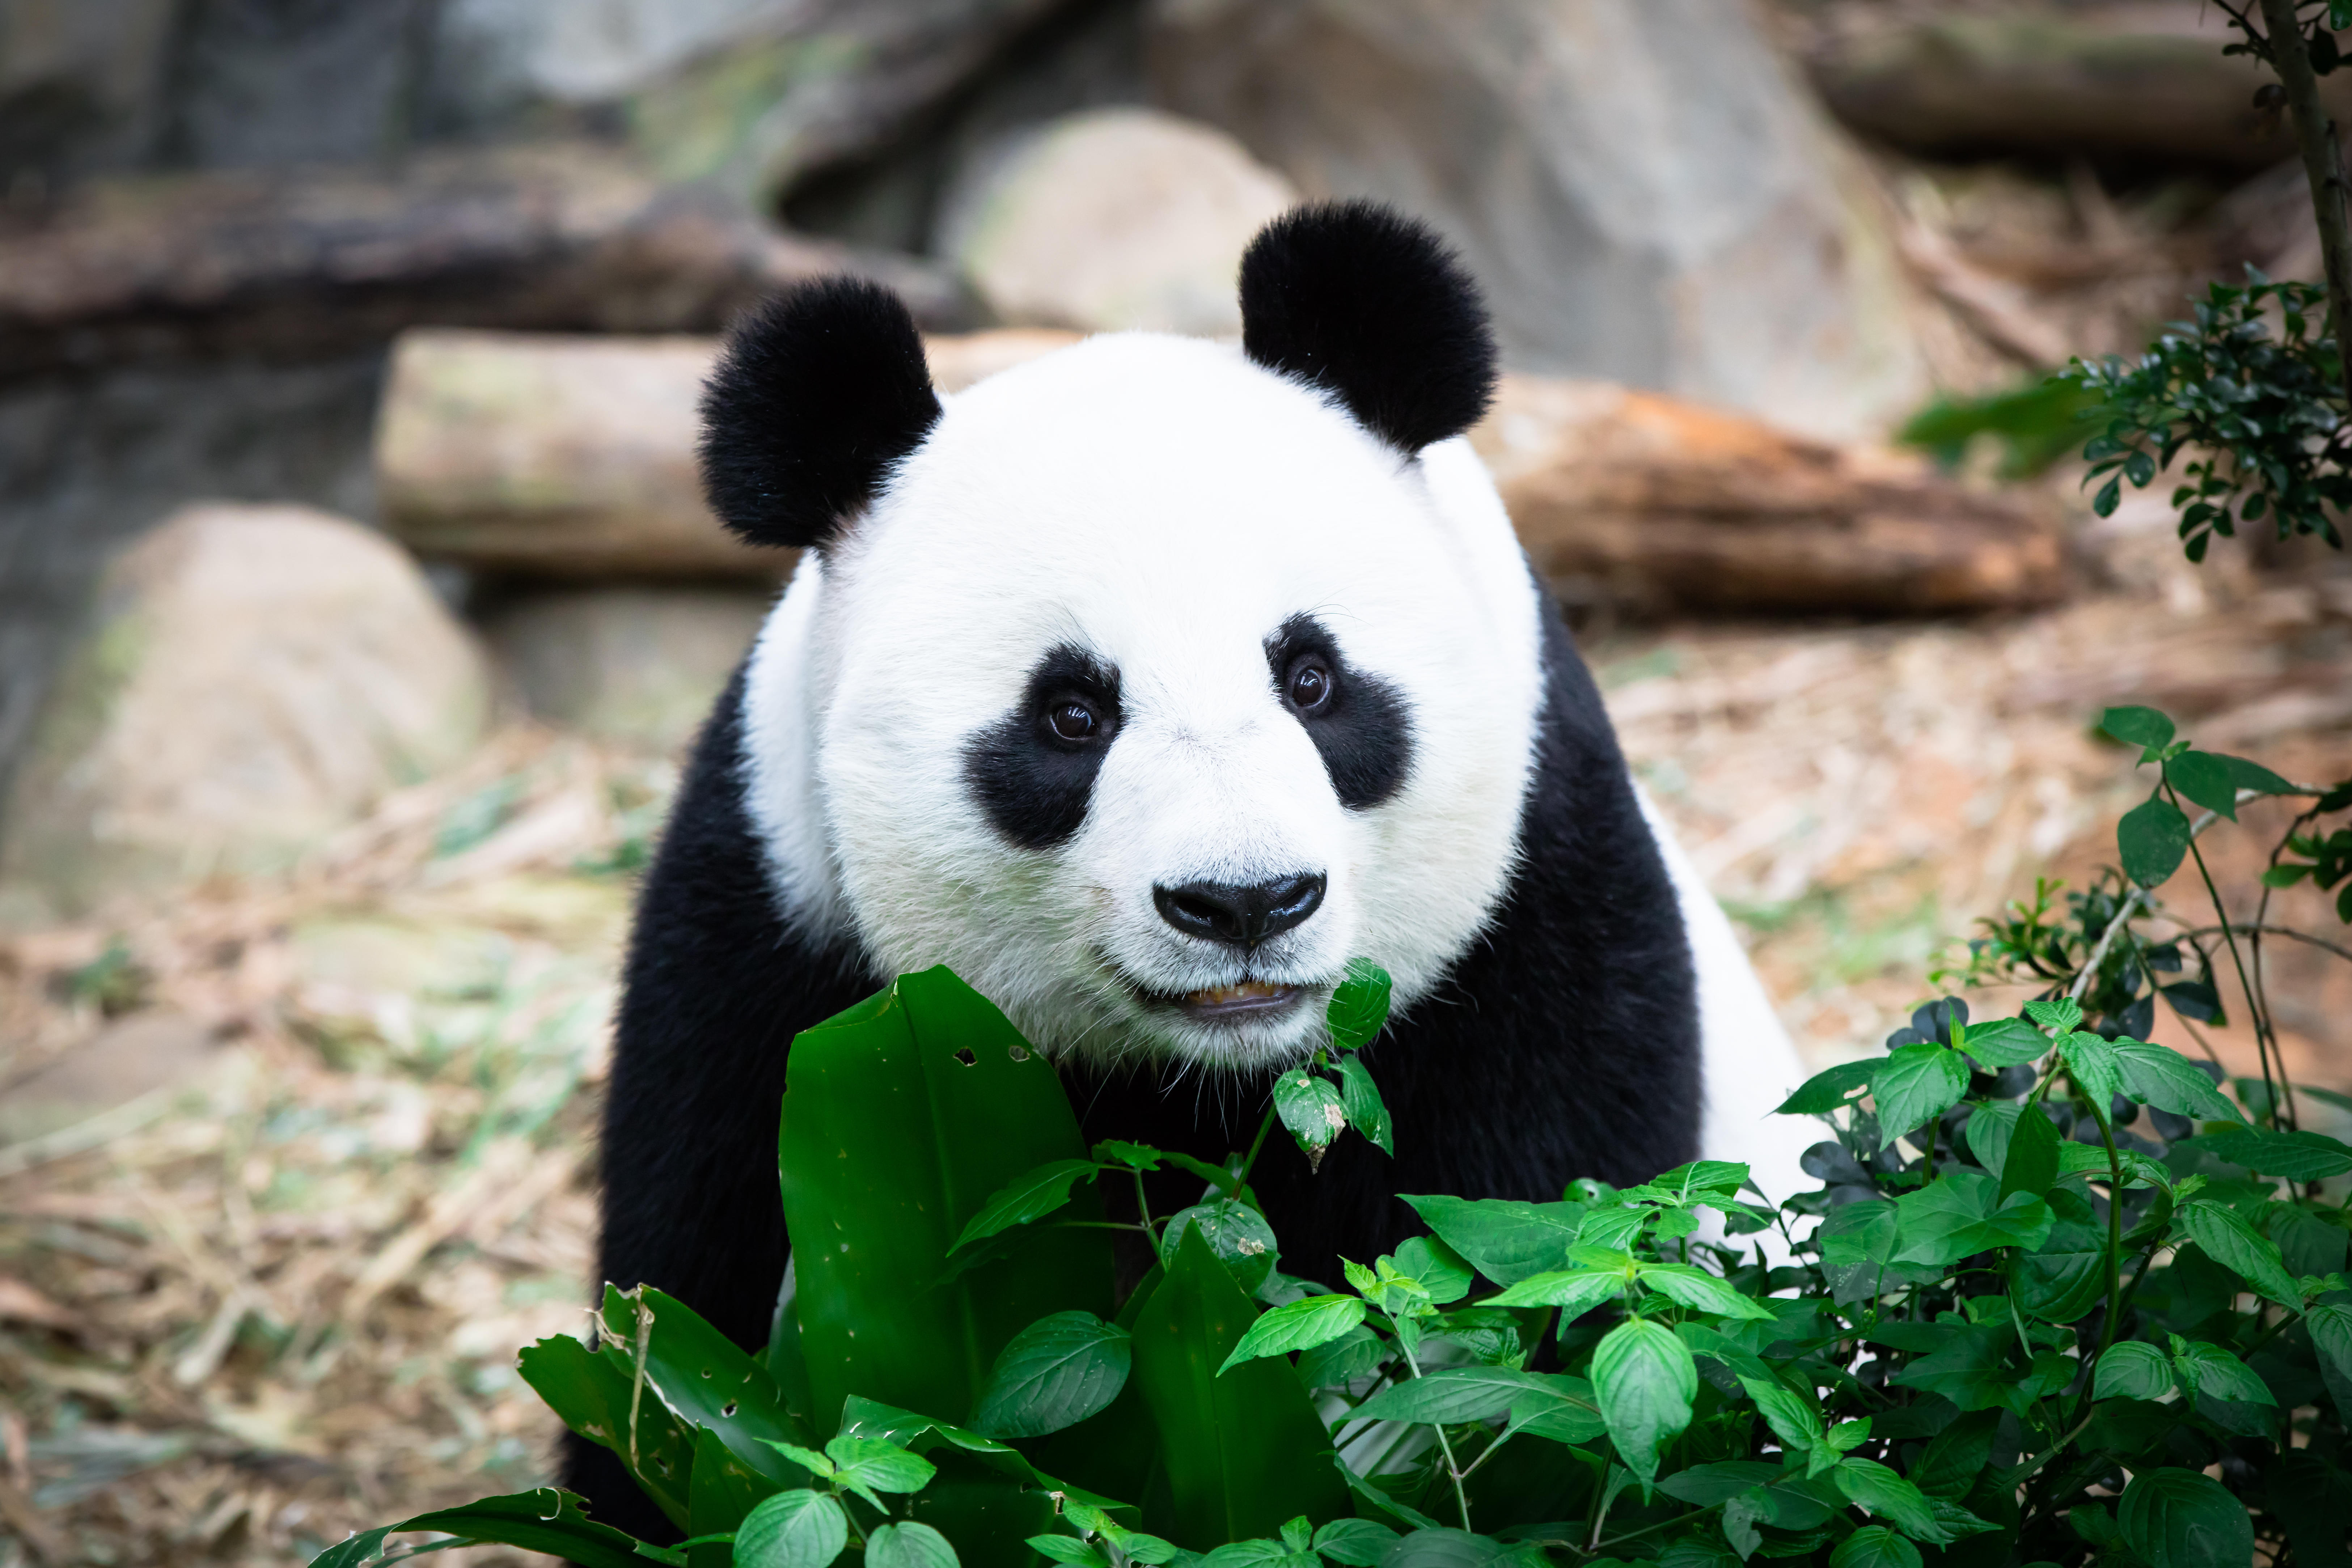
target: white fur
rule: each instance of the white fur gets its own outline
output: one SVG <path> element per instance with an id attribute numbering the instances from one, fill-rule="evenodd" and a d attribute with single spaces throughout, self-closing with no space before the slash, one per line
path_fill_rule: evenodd
<path id="1" fill-rule="evenodd" d="M 1248 977 L 1328 988 L 1358 953 L 1390 969 L 1401 1008 L 1427 992 L 1482 927 L 1510 877 L 1541 695 L 1538 591 L 1494 487 L 1465 440 L 1448 440 L 1406 463 L 1315 393 L 1253 365 L 1231 347 L 1143 333 L 1101 337 L 1004 372 L 949 401 L 940 424 L 824 563 L 808 557 L 759 640 L 744 695 L 748 800 L 781 904 L 807 935 L 850 937 L 882 974 L 950 963 L 1047 1049 L 1240 1065 L 1293 1059 L 1318 1036 L 1319 1005 L 1267 1023 L 1206 1026 L 1139 1003 L 1134 987 L 1175 993 L 1240 981 L 1243 959 L 1172 929 L 1153 908 L 1151 887 L 1199 879 L 1244 883 L 1309 871 L 1329 878 L 1321 910 L 1249 960 Z M 967 740 L 1013 709 L 1041 654 L 1062 642 L 1083 647 L 1119 671 L 1124 722 L 1076 835 L 1050 852 L 1013 848 L 990 824 L 961 777 Z M 1778 1197 L 1793 1167 L 1760 1115 L 1796 1061 L 1721 914 L 1662 829 L 1697 957 L 1709 1092 L 1706 1153 L 1749 1161 Z M 1274 695 L 1262 644 L 1282 622 L 1303 612 L 1336 636 L 1347 662 L 1401 688 L 1412 714 L 1412 767 L 1396 796 L 1365 811 L 1339 807 L 1314 746 Z"/>
<path id="2" fill-rule="evenodd" d="M 1706 1158 L 1748 1164 L 1759 1188 L 1776 1203 L 1812 1186 L 1798 1164 L 1804 1149 L 1819 1140 L 1819 1127 L 1808 1118 L 1774 1115 L 1772 1112 L 1808 1075 L 1725 914 L 1653 802 L 1637 789 L 1637 796 L 1675 887 L 1694 961 L 1701 1024 L 1705 1109 L 1700 1143 Z"/>

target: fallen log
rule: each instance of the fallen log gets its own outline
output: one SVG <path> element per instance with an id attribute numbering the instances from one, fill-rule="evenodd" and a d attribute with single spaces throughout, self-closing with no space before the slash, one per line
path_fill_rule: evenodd
<path id="1" fill-rule="evenodd" d="M 2065 13 L 2024 9 L 1851 18 L 1853 25 L 1824 29 L 1805 52 L 1807 72 L 1830 109 L 1849 126 L 1912 152 L 1938 157 L 2012 153 L 2052 157 L 2182 162 L 2252 170 L 2294 154 L 2292 129 L 2253 105 L 2255 90 L 2273 78 L 2252 60 L 2220 53 L 2236 37 L 2215 10 L 2189 0 L 2160 0 Z M 2336 76 L 2324 83 L 2337 115 L 2352 112 L 2352 79 Z"/>
<path id="2" fill-rule="evenodd" d="M 1473 434 L 1538 568 L 1570 598 L 1641 609 L 1949 612 L 2041 602 L 2059 591 L 2061 554 L 2053 521 L 2011 497 L 1974 493 L 1896 454 L 1812 443 L 1746 418 L 1607 384 L 1507 376 L 1496 408 Z M 384 524 L 419 553 L 496 571 L 553 577 L 782 577 L 790 555 L 738 545 L 703 507 L 694 465 L 696 400 L 717 348 L 711 340 L 583 338 L 419 329 L 396 345 L 377 438 L 378 488 Z M 948 392 L 1076 339 L 1075 334 L 1035 329 L 934 337 L 926 342 L 936 382 Z"/>
<path id="3" fill-rule="evenodd" d="M 1535 567 L 1570 603 L 1605 603 L 1633 611 L 1916 613 L 1973 612 L 2050 602 L 2063 591 L 2063 551 L 2054 517 L 2013 495 L 1971 491 L 1909 456 L 1866 446 L 1836 446 L 1789 434 L 1749 418 L 1606 383 L 1506 376 L 1495 407 L 1472 434 Z"/>
<path id="4" fill-rule="evenodd" d="M 393 171 L 331 169 L 218 172 L 95 183 L 48 213 L 0 225 L 0 382 L 74 365 L 197 355 L 312 357 L 381 343 L 416 323 L 626 332 L 710 330 L 775 287 L 829 273 L 865 272 L 896 287 L 928 324 L 956 324 L 966 301 L 943 273 L 910 259 L 866 254 L 774 229 L 709 188 L 662 186 L 616 152 L 591 146 L 561 143 L 421 156 Z"/>

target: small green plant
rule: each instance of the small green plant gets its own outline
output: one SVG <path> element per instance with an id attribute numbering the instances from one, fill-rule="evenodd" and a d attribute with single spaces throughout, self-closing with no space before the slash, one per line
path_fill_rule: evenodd
<path id="1" fill-rule="evenodd" d="M 2099 1563 L 2109 1568 L 2304 1568 L 2339 1562 L 2352 1522 L 2352 1292 L 2346 1281 L 2352 1145 L 2296 1124 L 2296 1099 L 2352 1111 L 2352 1098 L 2284 1082 L 2271 1040 L 2263 1078 L 2236 1081 L 2148 1039 L 2159 997 L 2184 1026 L 2219 1016 L 2216 968 L 2237 969 L 2263 921 L 2189 928 L 2156 900 L 2209 830 L 2253 798 L 2303 799 L 2271 880 L 2343 881 L 2345 854 L 2320 820 L 2352 807 L 2352 786 L 2307 790 L 2249 762 L 2197 750 L 2151 709 L 2110 709 L 2104 723 L 2153 769 L 2150 798 L 2122 820 L 2118 871 L 2063 903 L 2054 883 L 1986 928 L 1960 977 L 2034 981 L 2021 1016 L 1977 1021 L 1957 998 L 1929 1003 L 1874 1057 L 1816 1075 L 1779 1109 L 1826 1122 L 1804 1165 L 1822 1185 L 1773 1205 L 1739 1166 L 1701 1160 L 1622 1190 L 1583 1179 L 1550 1202 L 1405 1196 L 1425 1229 L 1386 1256 L 1343 1261 L 1344 1289 L 1288 1275 L 1248 1178 L 1277 1121 L 1313 1161 L 1349 1127 L 1387 1148 L 1390 1123 L 1361 1053 L 1385 1021 L 1388 977 L 1360 962 L 1331 1000 L 1328 1044 L 1275 1081 L 1253 1145 L 1219 1164 L 1124 1141 L 1084 1145 L 1055 1072 L 995 1009 L 942 969 L 909 977 L 793 1043 L 778 1161 L 795 1260 L 768 1345 L 749 1353 L 658 1289 L 607 1290 L 593 1344 L 561 1335 L 522 1352 L 520 1374 L 574 1430 L 614 1451 L 686 1540 L 672 1547 L 635 1542 L 552 1489 L 489 1500 L 354 1536 L 316 1562 L 353 1568 L 469 1540 L 526 1545 L 595 1568 L 824 1568 L 852 1556 L 875 1568 L 1735 1568 L 1764 1559 L 1858 1568 Z M 1155 1216 L 1143 1176 L 1159 1170 L 1198 1179 L 1194 1203 Z M 1150 1270 L 1116 1300 L 1113 1236 L 1148 1241 Z M 457 1538 L 387 1551 L 391 1533 L 429 1529 Z M 1107 1218 L 1106 1188 L 1135 1197 L 1134 1218 Z"/>

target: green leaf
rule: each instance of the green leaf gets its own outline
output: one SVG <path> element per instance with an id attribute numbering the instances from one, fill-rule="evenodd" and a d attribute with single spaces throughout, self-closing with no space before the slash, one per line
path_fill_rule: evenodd
<path id="1" fill-rule="evenodd" d="M 1820 1416 L 1809 1403 L 1776 1380 L 1743 1375 L 1739 1382 L 1786 1449 L 1802 1456 L 1824 1438 Z"/>
<path id="2" fill-rule="evenodd" d="M 1383 1559 L 1383 1568 L 1497 1568 L 1507 1549 L 1501 1542 L 1455 1529 L 1443 1526 L 1417 1531 L 1402 1537 Z"/>
<path id="3" fill-rule="evenodd" d="M 2137 885 L 2152 890 L 2173 875 L 2186 854 L 2191 839 L 2189 820 L 2169 801 L 2154 795 L 2117 821 L 2117 848 L 2124 872 Z"/>
<path id="4" fill-rule="evenodd" d="M 1442 1369 L 1396 1383 L 1355 1407 L 1354 1417 L 1440 1424 L 1481 1420 L 1503 1412 L 1522 1394 L 1545 1387 L 1534 1375 L 1505 1367 L 1479 1365 Z"/>
<path id="5" fill-rule="evenodd" d="M 1870 1087 L 1874 1075 L 1883 1063 L 1881 1059 L 1874 1059 L 1841 1063 L 1813 1076 L 1775 1109 L 1777 1114 L 1825 1114 L 1850 1104 Z"/>
<path id="6" fill-rule="evenodd" d="M 755 1474 L 782 1488 L 800 1485 L 803 1477 L 770 1446 L 772 1440 L 793 1440 L 806 1433 L 783 1407 L 780 1392 L 765 1370 L 745 1351 L 682 1303 L 649 1286 L 640 1288 L 633 1301 L 608 1284 L 599 1330 L 614 1353 L 625 1354 L 635 1343 L 636 1312 L 640 1305 L 652 1320 L 646 1340 L 646 1399 L 657 1399 L 686 1427 L 701 1427 L 716 1433 L 736 1458 Z"/>
<path id="7" fill-rule="evenodd" d="M 2084 1018 L 2080 1006 L 2070 997 L 2061 997 L 2056 998 L 2031 1000 L 2024 1004 L 2023 1010 L 2033 1022 L 2061 1037 L 2077 1028 Z"/>
<path id="8" fill-rule="evenodd" d="M 2117 706 L 2105 709 L 2099 727 L 2120 743 L 2143 747 L 2142 762 L 2152 760 L 2175 737 L 2175 726 L 2169 718 L 2159 711 L 2146 706 Z"/>
<path id="9" fill-rule="evenodd" d="M 1160 1249 L 1162 1266 L 1171 1265 L 1185 1235 L 1198 1234 L 1244 1292 L 1255 1292 L 1271 1272 L 1279 1254 L 1275 1234 L 1262 1214 L 1238 1200 L 1221 1198 L 1179 1211 L 1169 1218 L 1160 1235 Z"/>
<path id="10" fill-rule="evenodd" d="M 520 1376 L 573 1431 L 615 1453 L 650 1499 L 673 1523 L 684 1529 L 688 1521 L 691 1476 L 695 1446 L 689 1431 L 651 1391 L 634 1401 L 636 1415 L 635 1463 L 631 1465 L 630 1419 L 633 1406 L 634 1364 L 612 1346 L 594 1352 L 569 1334 L 557 1334 L 522 1349 L 517 1364 Z"/>
<path id="11" fill-rule="evenodd" d="M 2209 1200 L 2200 1199 L 2182 1205 L 2174 1219 L 2210 1258 L 2233 1271 L 2262 1294 L 2290 1308 L 2301 1308 L 2301 1297 L 2293 1279 L 2287 1274 L 2276 1245 L 2257 1233 L 2244 1218 L 2232 1210 Z"/>
<path id="12" fill-rule="evenodd" d="M 1506 1436 L 1525 1432 L 1565 1444 L 1581 1444 L 1603 1434 L 1606 1428 L 1592 1385 L 1584 1378 L 1561 1374 L 1530 1374 L 1533 1382 L 1511 1400 Z"/>
<path id="13" fill-rule="evenodd" d="M 1917 1488 L 1884 1465 L 1866 1459 L 1849 1458 L 1840 1461 L 1832 1474 L 1839 1490 L 1853 1501 L 1887 1521 L 1908 1536 L 1939 1544 L 1948 1539 L 1927 1497 Z"/>
<path id="14" fill-rule="evenodd" d="M 358 1568 L 381 1557 L 385 1537 L 409 1531 L 443 1531 L 462 1539 L 511 1545 L 568 1560 L 583 1568 L 645 1568 L 645 1560 L 636 1555 L 635 1539 L 614 1528 L 589 1520 L 582 1511 L 580 1497 L 551 1487 L 530 1491 L 485 1498 L 460 1507 L 436 1511 L 353 1535 L 312 1558 L 310 1568 Z"/>
<path id="15" fill-rule="evenodd" d="M 1440 1239 L 1425 1237 L 1413 1237 L 1402 1243 L 1390 1261 L 1400 1274 L 1419 1281 L 1434 1305 L 1446 1306 L 1466 1296 L 1474 1279 L 1472 1268 Z"/>
<path id="16" fill-rule="evenodd" d="M 2175 1347 L 2174 1361 L 2185 1387 L 2196 1394 L 2226 1400 L 2275 1406 L 2276 1398 L 2260 1377 L 2233 1354 L 2209 1343 L 2181 1340 Z"/>
<path id="17" fill-rule="evenodd" d="M 1327 1009 L 1327 1024 L 1334 1049 L 1343 1052 L 1358 1051 L 1377 1037 L 1385 1021 L 1391 1005 L 1391 981 L 1387 972 L 1367 958 L 1358 957 L 1349 961 L 1346 979 L 1335 989 Z"/>
<path id="18" fill-rule="evenodd" d="M 1503 1307 L 1547 1306 L 1559 1308 L 1563 1321 L 1569 1321 L 1602 1301 L 1621 1294 L 1628 1281 L 1622 1273 L 1608 1270 L 1577 1270 L 1546 1272 L 1523 1279 L 1481 1305 Z"/>
<path id="19" fill-rule="evenodd" d="M 2246 1169 L 2296 1181 L 2320 1180 L 2352 1170 L 2352 1147 L 2324 1134 L 2309 1131 L 2287 1132 L 2245 1128 L 2182 1140 L 2186 1145 Z"/>
<path id="20" fill-rule="evenodd" d="M 1973 1170 L 1952 1170 L 1925 1186 L 1896 1200 L 1899 1236 L 1892 1261 L 1943 1267 L 1976 1253 L 2001 1247 L 2038 1248 L 2047 1238 L 2054 1218 L 2046 1203 L 2022 1192 L 2002 1198 L 1993 1179 Z"/>
<path id="21" fill-rule="evenodd" d="M 2075 1087 L 2091 1103 L 2100 1117 L 2105 1117 L 2121 1085 L 2121 1067 L 2113 1044 L 2097 1035 L 2082 1030 L 2066 1035 L 2060 1051 Z"/>
<path id="22" fill-rule="evenodd" d="M 2022 1105 L 2012 1101 L 1975 1103 L 1963 1128 L 1963 1138 L 1974 1160 L 1988 1172 L 1998 1176 L 2005 1167 L 2015 1125 L 2021 1113 Z"/>
<path id="23" fill-rule="evenodd" d="M 1310 1348 L 1345 1337 L 1365 1320 L 1366 1305 L 1360 1298 L 1335 1294 L 1307 1297 L 1265 1313 L 1250 1325 L 1219 1370 L 1220 1375 L 1238 1363 Z"/>
<path id="24" fill-rule="evenodd" d="M 866 1568 L 960 1568 L 957 1553 L 942 1533 L 920 1521 L 880 1525 L 868 1534 L 864 1557 Z"/>
<path id="25" fill-rule="evenodd" d="M 732 1556 L 737 1568 L 827 1568 L 847 1545 L 848 1520 L 843 1505 L 835 1499 L 805 1489 L 777 1493 L 756 1507 L 737 1530 Z"/>
<path id="26" fill-rule="evenodd" d="M 2124 1083 L 2131 1097 L 2176 1114 L 2243 1123 L 2242 1113 L 2218 1092 L 2209 1078 L 2179 1052 L 2159 1045 L 2119 1038 L 2114 1044 L 2114 1054 Z"/>
<path id="27" fill-rule="evenodd" d="M 834 1464 L 834 1478 L 876 1508 L 887 1511 L 887 1506 L 878 1494 L 885 1491 L 908 1493 L 921 1490 L 937 1473 L 931 1462 L 887 1440 L 842 1434 L 826 1444 L 826 1456 Z"/>
<path id="28" fill-rule="evenodd" d="M 686 1533 L 689 1539 L 733 1531 L 759 1501 L 782 1489 L 757 1475 L 732 1456 L 717 1435 L 706 1429 L 697 1429 L 693 1472 L 689 1479 L 689 1505 Z M 723 1542 L 709 1542 L 689 1552 L 689 1563 L 696 1568 L 725 1564 L 730 1552 Z"/>
<path id="29" fill-rule="evenodd" d="M 2098 1359 L 2093 1392 L 2095 1400 L 2112 1397 L 2148 1400 L 2159 1400 L 2174 1387 L 2174 1374 L 2170 1359 L 2156 1346 L 2138 1342 L 2121 1342 L 2110 1346 Z"/>
<path id="30" fill-rule="evenodd" d="M 2199 1472 L 2180 1468 L 2142 1469 L 2133 1476 L 2118 1504 L 2116 1523 L 2125 1542 L 2150 1568 L 2251 1568 L 2254 1543 L 2247 1508 L 2217 1481 Z"/>
<path id="31" fill-rule="evenodd" d="M 1327 1080 L 1306 1068 L 1287 1070 L 1275 1081 L 1273 1099 L 1279 1118 L 1308 1158 L 1310 1170 L 1318 1166 L 1323 1153 L 1348 1124 L 1342 1098 L 1338 1089 Z"/>
<path id="32" fill-rule="evenodd" d="M 977 1214 L 962 1228 L 949 1249 L 953 1254 L 977 1241 L 1052 1213 L 1068 1202 L 1077 1181 L 1092 1178 L 1100 1168 L 1090 1159 L 1061 1159 L 1045 1163 L 1024 1173 L 989 1197 Z"/>
<path id="33" fill-rule="evenodd" d="M 1974 1489 L 1983 1476 L 2000 1422 L 2000 1411 L 1981 1410 L 1956 1418 L 1934 1437 L 1906 1477 L 1931 1499 L 1959 1499 Z"/>
<path id="34" fill-rule="evenodd" d="M 997 1352 L 1018 1333 L 1049 1312 L 1077 1309 L 1110 1316 L 1114 1265 L 1107 1231 L 1056 1226 L 1016 1228 L 989 1241 L 990 1258 L 947 1280 L 949 1247 L 993 1195 L 1045 1164 L 1084 1161 L 1087 1149 L 1056 1071 L 992 1005 L 942 967 L 899 977 L 888 989 L 795 1039 L 789 1054 L 779 1144 L 783 1209 L 793 1244 L 802 1341 L 816 1409 L 829 1418 L 852 1393 L 909 1409 L 969 1411 L 987 1381 Z M 1076 1218 L 1099 1219 L 1099 1198 L 1089 1189 L 1073 1199 Z"/>
<path id="35" fill-rule="evenodd" d="M 2059 1134 L 2037 1101 L 2023 1103 L 2016 1118 L 2001 1168 L 1997 1198 L 2004 1201 L 2016 1192 L 2043 1197 L 2058 1176 Z"/>
<path id="36" fill-rule="evenodd" d="M 2237 789 L 2273 795 L 2295 793 L 2295 788 L 2292 783 L 2266 768 L 2244 758 L 2216 753 L 2216 758 L 2228 769 L 2232 786 Z"/>
<path id="37" fill-rule="evenodd" d="M 2035 1062 L 2050 1049 L 2051 1040 L 2026 1020 L 2011 1018 L 1965 1027 L 1964 1048 L 1967 1054 L 1989 1068 Z"/>
<path id="38" fill-rule="evenodd" d="M 1836 1547 L 1830 1559 L 1830 1568 L 1922 1568 L 1922 1559 L 1916 1548 L 1908 1540 L 1884 1526 L 1873 1525 L 1857 1530 Z"/>
<path id="39" fill-rule="evenodd" d="M 2168 781 L 2179 795 L 2231 821 L 2236 821 L 2236 786 L 2231 768 L 2223 758 L 2191 749 L 2167 759 L 2161 767 Z"/>
<path id="40" fill-rule="evenodd" d="M 1968 1070 L 1959 1054 L 1942 1046 L 1920 1043 L 1897 1047 L 1879 1067 L 1871 1082 L 1883 1134 L 1889 1139 L 1905 1134 L 1958 1103 L 1968 1088 Z"/>
<path id="41" fill-rule="evenodd" d="M 1370 1071 L 1360 1058 L 1350 1055 L 1340 1059 L 1335 1065 L 1339 1075 L 1342 1109 L 1349 1123 L 1383 1152 L 1394 1156 L 1392 1121 Z"/>
<path id="42" fill-rule="evenodd" d="M 2057 1219 L 2048 1238 L 2036 1250 L 2011 1255 L 2011 1297 L 2027 1316 L 2049 1322 L 2072 1322 L 2089 1312 L 2103 1297 L 2107 1278 L 2106 1231 L 2084 1199 L 2069 1187 L 2054 1186 L 2046 1199 Z M 2080 1148 L 2084 1145 L 2068 1143 L 2061 1148 Z"/>
<path id="43" fill-rule="evenodd" d="M 1341 1564 L 1345 1568 L 1376 1568 L 1388 1548 L 1399 1539 L 1398 1531 L 1374 1521 L 1361 1519 L 1339 1519 L 1328 1522 L 1316 1531 L 1312 1539 L 1313 1550 L 1328 1562 Z"/>
<path id="44" fill-rule="evenodd" d="M 2092 502 L 2094 513 L 2102 518 L 2112 516 L 2120 502 L 2121 476 L 2109 478 L 2095 494 Z"/>
<path id="45" fill-rule="evenodd" d="M 1638 1270 L 1639 1282 L 1685 1307 L 1738 1319 L 1774 1322 L 1774 1313 L 1723 1280 L 1687 1264 L 1643 1264 Z"/>
<path id="46" fill-rule="evenodd" d="M 1067 1535 L 1045 1534 L 1028 1538 L 1027 1544 L 1050 1560 L 1077 1568 L 1110 1568 L 1109 1558 L 1095 1547 Z"/>
<path id="47" fill-rule="evenodd" d="M 996 1358 L 988 1382 L 980 1394 L 970 1427 L 999 1439 L 1037 1437 L 1073 1426 L 1108 1406 L 1125 1385 L 1132 1363 L 1129 1333 L 1089 1312 L 1074 1311 L 1049 1314 L 1013 1337 Z"/>
<path id="48" fill-rule="evenodd" d="M 1698 1384 L 1696 1364 L 1689 1349 L 1664 1326 L 1644 1319 L 1631 1319 L 1613 1329 L 1595 1346 L 1591 1364 L 1592 1380 L 1604 1422 L 1621 1460 L 1644 1483 L 1655 1481 L 1661 1445 L 1688 1427 Z"/>
<path id="49" fill-rule="evenodd" d="M 2320 1357 L 2344 1385 L 2352 1386 L 2352 1307 L 2337 1304 L 2323 1304 L 2312 1307 L 2305 1315 L 2305 1323 L 2312 1341 Z"/>
<path id="50" fill-rule="evenodd" d="M 1482 1273 L 1500 1285 L 1510 1286 L 1538 1273 L 1559 1270 L 1580 1235 L 1587 1212 L 1581 1204 L 1565 1202 L 1539 1204 L 1501 1199 L 1465 1199 L 1454 1197 L 1402 1195 L 1433 1232 Z"/>
<path id="51" fill-rule="evenodd" d="M 1301 1511 L 1328 1519 L 1346 1511 L 1345 1485 L 1331 1461 L 1331 1443 L 1306 1392 L 1286 1366 L 1265 1360 L 1240 1363 L 1219 1374 L 1257 1315 L 1255 1307 L 1196 1230 L 1188 1230 L 1134 1327 L 1135 1377 L 1159 1431 L 1174 1523 L 1163 1533 L 1194 1551 L 1266 1534 Z"/>

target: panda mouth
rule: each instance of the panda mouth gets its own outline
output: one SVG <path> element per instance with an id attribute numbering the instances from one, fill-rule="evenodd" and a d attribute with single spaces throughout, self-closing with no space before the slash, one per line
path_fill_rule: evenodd
<path id="1" fill-rule="evenodd" d="M 1262 981 L 1244 981 L 1234 985 L 1201 989 L 1167 998 L 1186 1016 L 1199 1021 L 1217 1021 L 1255 1018 L 1286 1012 L 1297 1005 L 1307 993 L 1307 987 Z"/>

